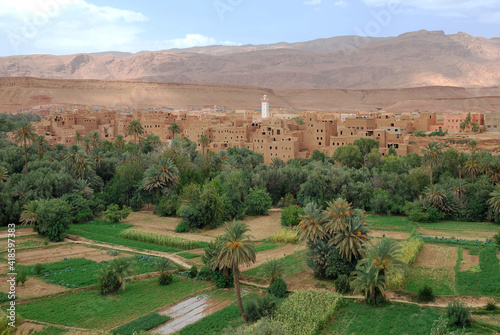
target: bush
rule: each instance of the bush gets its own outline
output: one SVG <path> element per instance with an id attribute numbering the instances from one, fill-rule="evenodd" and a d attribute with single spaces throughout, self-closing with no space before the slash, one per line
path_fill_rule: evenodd
<path id="1" fill-rule="evenodd" d="M 189 278 L 196 278 L 198 274 L 198 270 L 196 265 L 195 265 L 191 267 L 188 273 Z"/>
<path id="2" fill-rule="evenodd" d="M 171 273 L 168 272 L 172 265 L 171 261 L 169 259 L 165 258 L 159 258 L 155 261 L 156 269 L 159 273 L 159 285 L 163 286 L 168 285 L 173 282 L 173 277 Z"/>
<path id="3" fill-rule="evenodd" d="M 183 205 L 185 206 L 180 207 L 177 213 L 178 216 L 182 218 L 182 219 L 188 226 L 190 228 L 194 229 L 201 228 L 203 224 L 203 217 L 201 212 L 194 208 L 188 205 Z"/>
<path id="4" fill-rule="evenodd" d="M 269 240 L 274 242 L 285 243 L 294 243 L 298 241 L 298 235 L 296 230 L 284 229 L 269 237 Z"/>
<path id="5" fill-rule="evenodd" d="M 196 279 L 208 281 L 211 280 L 212 272 L 213 272 L 209 267 L 205 266 L 203 266 L 198 272 Z"/>
<path id="6" fill-rule="evenodd" d="M 428 285 L 423 286 L 418 292 L 417 297 L 417 301 L 422 303 L 426 303 L 435 301 L 435 296 L 434 296 L 432 287 Z"/>
<path id="7" fill-rule="evenodd" d="M 391 215 L 391 210 L 393 206 L 393 202 L 390 194 L 388 191 L 380 189 L 376 189 L 373 193 L 372 197 L 370 201 L 370 207 L 373 213 L 380 214 L 384 214 Z"/>
<path id="8" fill-rule="evenodd" d="M 348 276 L 343 274 L 343 275 L 338 276 L 338 277 L 335 281 L 335 287 L 338 293 L 339 292 L 340 294 L 344 294 L 350 291 L 349 277 Z"/>
<path id="9" fill-rule="evenodd" d="M 211 275 L 211 279 L 215 284 L 217 288 L 232 288 L 234 285 L 234 281 L 233 277 L 232 272 L 233 271 L 229 270 L 228 271 L 227 277 L 222 270 L 216 270 L 212 271 Z"/>
<path id="10" fill-rule="evenodd" d="M 116 204 L 112 204 L 107 207 L 107 210 L 103 213 L 106 220 L 112 222 L 119 222 L 127 218 L 131 212 L 132 211 L 130 207 L 124 206 L 122 210 L 119 210 L 119 206 Z"/>
<path id="11" fill-rule="evenodd" d="M 15 284 L 17 287 L 20 282 L 23 287 L 24 285 L 24 284 L 28 279 L 28 274 L 26 270 L 22 270 L 18 272 L 15 279 Z"/>
<path id="12" fill-rule="evenodd" d="M 472 321 L 471 315 L 468 307 L 464 304 L 458 301 L 452 301 L 447 307 L 446 314 L 449 319 L 449 326 L 467 327 L 471 325 Z"/>
<path id="13" fill-rule="evenodd" d="M 108 266 L 107 266 L 100 269 L 97 275 L 98 279 L 98 289 L 100 295 L 107 295 L 116 292 L 121 288 L 121 284 L 115 272 Z"/>
<path id="14" fill-rule="evenodd" d="M 357 259 L 350 260 L 347 258 L 342 257 L 336 247 L 334 247 L 330 254 L 327 258 L 327 263 L 325 270 L 325 277 L 329 279 L 334 279 L 334 280 L 343 275 L 349 276 L 355 270 L 357 263 Z"/>
<path id="15" fill-rule="evenodd" d="M 277 303 L 275 298 L 269 295 L 264 296 L 259 296 L 254 299 L 248 301 L 245 305 L 245 312 L 250 322 L 254 322 L 264 317 L 271 317 L 274 313 L 277 307 Z"/>
<path id="16" fill-rule="evenodd" d="M 494 301 L 490 301 L 490 303 L 489 301 L 485 307 L 485 310 L 490 311 L 492 311 L 497 309 L 497 307 Z"/>
<path id="17" fill-rule="evenodd" d="M 185 233 L 189 232 L 190 229 L 187 223 L 183 221 L 181 221 L 175 228 L 175 232 L 178 233 Z"/>
<path id="18" fill-rule="evenodd" d="M 290 206 L 285 208 L 282 212 L 280 221 L 281 225 L 286 227 L 295 226 L 299 225 L 300 221 L 299 215 L 303 215 L 304 213 L 303 209 L 294 205 L 290 205 Z"/>
<path id="19" fill-rule="evenodd" d="M 500 233 L 498 233 L 494 235 L 493 238 L 494 242 L 498 245 L 500 246 Z"/>
<path id="20" fill-rule="evenodd" d="M 287 285 L 284 279 L 278 278 L 280 279 L 276 279 L 267 289 L 267 292 L 271 295 L 277 298 L 283 298 L 286 296 L 287 290 Z"/>
<path id="21" fill-rule="evenodd" d="M 37 263 L 36 265 L 35 263 L 34 270 L 34 275 L 38 276 L 39 275 L 43 272 L 44 267 L 43 264 L 39 263 Z"/>
<path id="22" fill-rule="evenodd" d="M 417 130 L 413 132 L 413 135 L 417 137 L 426 137 L 426 135 L 425 131 L 421 130 Z"/>
<path id="23" fill-rule="evenodd" d="M 171 284 L 173 280 L 173 275 L 169 273 L 161 273 L 159 277 L 159 285 L 164 286 Z"/>
<path id="24" fill-rule="evenodd" d="M 250 192 L 245 199 L 246 215 L 262 215 L 267 214 L 267 211 L 271 208 L 272 204 L 272 199 L 265 189 L 256 188 L 250 190 Z"/>
<path id="25" fill-rule="evenodd" d="M 413 222 L 429 222 L 429 214 L 423 211 L 423 210 L 420 206 L 409 211 L 408 217 L 408 221 L 409 220 Z"/>
<path id="26" fill-rule="evenodd" d="M 71 208 L 65 201 L 56 198 L 56 199 L 45 200 L 41 201 L 37 209 L 37 213 L 38 221 L 35 226 L 35 229 L 40 235 L 45 236 L 52 242 L 58 242 L 64 240 L 65 232 L 72 220 L 71 213 Z"/>
<path id="27" fill-rule="evenodd" d="M 90 206 L 90 201 L 82 196 L 78 194 L 71 194 L 67 193 L 69 194 L 64 194 L 61 198 L 61 200 L 66 201 L 70 205 L 71 209 L 70 213 L 73 218 L 73 222 L 77 223 L 82 222 L 90 221 L 93 217 L 93 211 Z"/>
<path id="28" fill-rule="evenodd" d="M 154 210 L 154 214 L 161 216 L 175 216 L 177 212 L 181 205 L 181 201 L 179 197 L 175 194 L 168 194 L 170 195 L 165 195 L 161 198 L 160 203 L 156 205 Z"/>

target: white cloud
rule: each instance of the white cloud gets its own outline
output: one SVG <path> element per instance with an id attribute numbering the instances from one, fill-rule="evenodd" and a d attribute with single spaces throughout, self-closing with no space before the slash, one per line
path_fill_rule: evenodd
<path id="1" fill-rule="evenodd" d="M 320 5 L 322 2 L 322 0 L 307 0 L 309 1 L 305 1 L 304 4 L 307 5 L 311 5 L 315 6 L 316 5 Z"/>
<path id="2" fill-rule="evenodd" d="M 159 41 L 154 42 L 151 47 L 155 50 L 163 49 L 180 48 L 186 48 L 198 46 L 219 45 L 237 45 L 239 44 L 229 41 L 219 41 L 213 38 L 209 37 L 199 34 L 187 34 L 186 37 L 167 40 Z"/>
<path id="3" fill-rule="evenodd" d="M 500 2 L 497 0 L 362 0 L 366 5 L 378 7 L 392 5 L 400 5 L 422 9 L 429 10 L 466 10 L 477 9 L 500 8 Z"/>
<path id="4" fill-rule="evenodd" d="M 334 2 L 334 5 L 339 7 L 346 8 L 348 6 L 347 2 L 343 0 L 339 0 L 339 1 Z"/>

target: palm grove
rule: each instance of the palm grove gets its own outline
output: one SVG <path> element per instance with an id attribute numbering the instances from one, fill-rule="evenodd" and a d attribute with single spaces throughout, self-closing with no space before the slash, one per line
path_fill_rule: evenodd
<path id="1" fill-rule="evenodd" d="M 145 205 L 153 204 L 157 215 L 182 217 L 182 221 L 175 230 L 179 232 L 213 227 L 251 215 L 264 215 L 271 206 L 299 206 L 304 209 L 299 226 L 303 240 L 307 241 L 309 249 L 308 261 L 317 277 L 347 280 L 347 275 L 353 274 L 358 287 L 373 301 L 383 297 L 385 278 L 390 271 L 404 271 L 404 266 L 399 263 L 397 245 L 388 240 L 375 246 L 370 243 L 369 229 L 363 217 L 363 211 L 384 214 L 406 214 L 412 221 L 433 222 L 440 220 L 488 221 L 500 222 L 500 158 L 477 149 L 477 141 L 465 142 L 463 153 L 433 141 L 422 150 L 422 154 L 409 154 L 403 157 L 392 155 L 383 158 L 378 151 L 378 143 L 371 139 L 361 139 L 340 148 L 330 157 L 316 150 L 309 159 L 295 159 L 286 163 L 276 158 L 271 165 L 263 164 L 263 156 L 244 148 L 229 148 L 216 154 L 208 150 L 209 138 L 203 135 L 197 143 L 180 136 L 181 130 L 176 123 L 169 128 L 175 138 L 167 145 L 161 143 L 158 136 L 151 134 L 145 136 L 141 123 L 135 119 L 126 130 L 134 141 L 126 143 L 122 134 L 113 141 L 103 140 L 97 132 L 86 135 L 75 134 L 75 145 L 67 146 L 60 144 L 50 147 L 43 136 L 37 136 L 29 123 L 19 124 L 12 130 L 14 143 L 7 141 L 4 131 L 0 139 L 0 224 L 4 226 L 12 222 L 31 224 L 37 232 L 53 241 L 61 241 L 68 225 L 88 221 L 104 213 L 141 209 Z M 213 257 L 207 257 L 207 263 L 224 275 L 218 277 L 223 282 L 229 272 L 234 275 L 231 281 L 238 285 L 239 266 L 255 261 L 255 252 L 248 238 L 248 227 L 236 222 L 229 225 L 224 236 L 211 246 Z M 364 283 L 380 283 L 364 288 Z M 333 269 L 324 264 L 337 264 Z"/>

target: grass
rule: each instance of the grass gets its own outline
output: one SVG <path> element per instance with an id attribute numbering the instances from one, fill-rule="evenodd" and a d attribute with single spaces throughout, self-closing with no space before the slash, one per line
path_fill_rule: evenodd
<path id="1" fill-rule="evenodd" d="M 277 233 L 269 237 L 269 240 L 274 242 L 283 243 L 296 243 L 298 240 L 298 234 L 297 230 L 293 229 L 286 228 L 281 230 Z"/>
<path id="2" fill-rule="evenodd" d="M 283 278 L 286 278 L 294 275 L 306 269 L 307 269 L 307 265 L 304 260 L 306 256 L 307 250 L 296 252 L 281 259 L 283 263 L 285 269 L 284 273 Z M 257 277 L 263 278 L 261 271 L 261 266 L 242 272 L 242 274 Z"/>
<path id="3" fill-rule="evenodd" d="M 177 255 L 182 257 L 186 259 L 192 259 L 196 258 L 201 257 L 201 255 L 187 252 L 181 252 L 183 253 L 178 253 Z"/>
<path id="4" fill-rule="evenodd" d="M 390 304 L 383 307 L 374 307 L 364 304 L 352 302 L 347 302 L 332 319 L 322 334 L 365 334 L 378 335 L 397 334 L 428 335 L 432 327 L 433 322 L 440 317 L 442 312 L 437 309 L 412 305 L 394 304 Z"/>
<path id="5" fill-rule="evenodd" d="M 418 226 L 422 228 L 440 230 L 444 231 L 457 232 L 484 231 L 489 232 L 498 232 L 498 225 L 488 222 L 471 222 L 449 221 L 443 221 L 435 223 L 419 223 Z"/>
<path id="6" fill-rule="evenodd" d="M 24 236 L 18 237 L 14 239 L 16 243 L 16 251 L 20 251 L 26 249 L 30 249 L 40 247 L 44 245 L 44 243 L 45 239 L 43 237 L 35 235 L 36 236 L 30 235 L 26 236 Z M 8 244 L 6 243 L 1 243 L 0 246 L 0 253 L 8 251 L 7 250 Z M 6 239 L 1 239 L 7 241 L 7 237 Z"/>
<path id="7" fill-rule="evenodd" d="M 497 249 L 490 247 L 489 248 L 485 248 L 479 252 L 480 272 L 475 273 L 464 271 L 460 271 L 460 264 L 462 257 L 463 248 L 459 248 L 459 256 L 455 267 L 456 275 L 456 285 L 458 293 L 462 295 L 485 296 L 489 296 L 500 297 L 500 267 L 499 260 L 496 255 Z"/>
<path id="8" fill-rule="evenodd" d="M 137 319 L 127 323 L 119 327 L 112 331 L 113 334 L 118 335 L 132 335 L 136 332 L 142 331 L 142 330 L 146 331 L 154 328 L 172 319 L 171 317 L 163 315 L 156 313 L 151 313 Z"/>
<path id="9" fill-rule="evenodd" d="M 161 252 L 172 253 L 181 251 L 180 249 L 176 248 L 162 246 L 150 243 L 126 239 L 119 237 L 120 232 L 126 229 L 133 227 L 132 225 L 120 223 L 103 223 L 100 224 L 90 223 L 85 224 L 71 225 L 67 233 L 72 235 L 76 235 L 90 240 L 129 247 L 144 250 L 160 251 Z M 102 222 L 106 221 L 98 221 Z"/>
<path id="10" fill-rule="evenodd" d="M 371 229 L 376 230 L 394 231 L 405 232 L 411 232 L 417 226 L 410 221 L 409 222 L 405 216 L 389 216 L 371 215 L 367 215 L 367 221 Z"/>
<path id="11" fill-rule="evenodd" d="M 455 282 L 453 274 L 449 269 L 441 268 L 431 268 L 417 267 L 410 269 L 409 278 L 404 287 L 405 290 L 417 293 L 420 289 L 426 285 L 431 286 L 435 295 L 455 295 Z"/>
<path id="12" fill-rule="evenodd" d="M 54 324 L 92 329 L 108 330 L 125 323 L 133 320 L 158 308 L 182 299 L 209 286 L 207 282 L 184 279 L 174 276 L 174 282 L 167 286 L 159 286 L 156 278 L 132 282 L 127 285 L 126 290 L 106 297 L 98 295 L 94 290 L 81 292 L 38 301 L 16 306 L 19 314 L 26 318 Z"/>
<path id="13" fill-rule="evenodd" d="M 186 250 L 203 248 L 207 247 L 210 243 L 196 241 L 172 236 L 168 235 L 142 231 L 126 229 L 121 231 L 118 236 L 120 238 L 148 243 L 168 247 L 181 249 Z"/>
<path id="14" fill-rule="evenodd" d="M 96 276 L 98 270 L 103 266 L 107 265 L 109 263 L 104 261 L 100 263 L 90 260 L 82 258 L 78 258 L 74 259 L 67 259 L 58 262 L 43 264 L 43 270 L 41 274 L 37 276 L 35 276 L 35 266 L 21 266 L 31 275 L 50 283 L 68 287 L 71 288 L 77 288 L 96 285 L 97 281 Z M 130 257 L 135 265 L 136 274 L 141 274 L 156 271 L 155 263 L 156 257 L 145 255 Z"/>
<path id="15" fill-rule="evenodd" d="M 256 251 L 259 252 L 260 252 L 273 249 L 280 247 L 280 245 L 274 242 L 270 241 L 263 241 L 265 242 L 260 242 L 256 244 Z"/>

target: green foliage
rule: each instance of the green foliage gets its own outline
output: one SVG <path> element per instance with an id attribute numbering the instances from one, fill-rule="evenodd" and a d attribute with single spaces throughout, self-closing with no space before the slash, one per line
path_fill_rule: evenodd
<path id="1" fill-rule="evenodd" d="M 363 155 L 359 147 L 350 143 L 349 145 L 341 146 L 336 149 L 332 157 L 333 160 L 344 166 L 352 168 L 359 167 L 363 164 Z"/>
<path id="2" fill-rule="evenodd" d="M 156 267 L 156 269 L 159 273 L 159 284 L 163 286 L 168 285 L 173 282 L 173 275 L 168 272 L 172 265 L 171 261 L 167 258 L 158 258 L 155 263 Z"/>
<path id="3" fill-rule="evenodd" d="M 341 294 L 345 294 L 349 292 L 350 291 L 350 287 L 349 278 L 347 275 L 343 274 L 339 276 L 338 276 L 336 280 L 335 281 L 335 285 L 336 291 L 340 293 Z"/>
<path id="4" fill-rule="evenodd" d="M 349 276 L 354 270 L 357 263 L 357 259 L 350 260 L 341 255 L 338 248 L 334 245 L 329 245 L 325 239 L 320 239 L 315 242 L 309 241 L 307 245 L 308 247 L 308 256 L 306 261 L 309 266 L 314 272 L 314 277 L 321 279 L 330 279 L 335 280 L 338 276 L 343 275 Z"/>
<path id="5" fill-rule="evenodd" d="M 70 213 L 75 223 L 82 222 L 87 222 L 93 218 L 93 212 L 90 206 L 92 204 L 89 200 L 78 194 L 72 193 L 67 193 L 62 196 L 60 200 L 66 201 L 70 205 L 71 209 Z"/>
<path id="6" fill-rule="evenodd" d="M 65 232 L 72 220 L 70 206 L 64 201 L 60 199 L 52 199 L 50 200 L 40 201 L 37 211 L 37 216 L 38 220 L 35 226 L 35 229 L 40 235 L 45 236 L 52 242 L 58 242 L 64 240 Z"/>
<path id="7" fill-rule="evenodd" d="M 198 274 L 198 269 L 196 265 L 195 265 L 191 267 L 188 272 L 188 277 L 194 279 L 192 278 L 196 278 Z"/>
<path id="8" fill-rule="evenodd" d="M 282 278 L 285 269 L 281 260 L 273 259 L 271 259 L 261 265 L 260 269 L 262 273 L 263 277 L 269 280 L 271 284 L 276 280 Z"/>
<path id="9" fill-rule="evenodd" d="M 185 233 L 189 232 L 190 228 L 188 224 L 184 221 L 180 221 L 175 228 L 175 232 L 178 233 Z"/>
<path id="10" fill-rule="evenodd" d="M 485 307 L 485 310 L 490 311 L 498 310 L 497 309 L 498 307 L 496 305 L 494 301 L 490 301 L 490 303 L 489 301 Z"/>
<path id="11" fill-rule="evenodd" d="M 251 189 L 244 202 L 246 210 L 246 214 L 251 215 L 262 215 L 267 214 L 267 211 L 271 208 L 272 204 L 272 200 L 270 196 L 265 189 L 256 188 L 255 189 Z"/>
<path id="12" fill-rule="evenodd" d="M 193 249 L 202 248 L 208 244 L 205 242 L 200 242 L 177 237 L 164 234 L 159 234 L 155 233 L 136 230 L 127 229 L 120 232 L 118 237 L 122 238 L 134 240 L 158 245 L 186 250 Z"/>
<path id="13" fill-rule="evenodd" d="M 417 300 L 418 302 L 425 303 L 431 302 L 435 301 L 435 297 L 431 286 L 425 285 L 418 291 Z"/>
<path id="14" fill-rule="evenodd" d="M 419 253 L 423 247 L 424 243 L 422 239 L 411 237 L 401 243 L 401 248 L 402 258 L 403 262 L 410 266 L 415 262 L 417 258 Z M 399 273 L 391 275 L 388 279 L 389 283 L 389 287 L 393 288 L 397 288 L 402 287 L 406 278 L 405 274 Z"/>
<path id="15" fill-rule="evenodd" d="M 201 228 L 204 222 L 202 214 L 200 211 L 194 208 L 190 205 L 184 205 L 177 210 L 177 215 L 180 216 L 190 229 L 194 229 Z"/>
<path id="16" fill-rule="evenodd" d="M 444 136 L 449 132 L 445 131 L 447 132 L 443 131 L 440 127 L 438 131 L 434 131 L 429 134 L 429 137 L 436 136 Z"/>
<path id="17" fill-rule="evenodd" d="M 341 304 L 342 300 L 340 295 L 326 291 L 310 290 L 301 290 L 293 293 L 280 305 L 273 319 L 283 324 L 287 332 L 294 335 L 312 335 L 317 333 L 321 328 L 325 327 L 328 321 L 339 308 Z"/>
<path id="18" fill-rule="evenodd" d="M 192 259 L 196 258 L 201 257 L 201 255 L 193 253 L 187 252 L 181 252 L 183 253 L 178 253 L 177 255 L 182 257 L 186 259 Z"/>
<path id="19" fill-rule="evenodd" d="M 228 270 L 226 274 L 221 270 L 216 269 L 218 270 L 212 270 L 210 279 L 213 283 L 214 282 L 217 288 L 230 288 L 234 286 L 234 282 L 233 275 L 231 270 Z"/>
<path id="20" fill-rule="evenodd" d="M 117 326 L 151 312 L 161 307 L 178 301 L 209 286 L 209 284 L 202 281 L 184 280 L 174 277 L 174 282 L 167 286 L 160 286 L 156 284 L 156 279 L 134 281 L 128 284 L 126 291 L 121 291 L 113 298 L 97 295 L 95 290 L 78 292 L 72 294 L 49 298 L 16 306 L 17 311 L 26 318 L 54 324 L 91 329 L 99 329 L 106 330 Z M 125 301 L 128 303 L 117 303 L 117 301 Z M 67 312 L 75 310 L 74 314 Z"/>
<path id="21" fill-rule="evenodd" d="M 285 243 L 296 243 L 298 240 L 298 235 L 296 230 L 286 229 L 282 229 L 282 230 L 277 233 L 276 233 L 269 237 L 269 240 L 274 242 Z"/>
<path id="22" fill-rule="evenodd" d="M 181 199 L 175 194 L 167 194 L 162 197 L 159 203 L 155 206 L 154 213 L 155 214 L 161 216 L 175 216 L 181 205 Z"/>
<path id="23" fill-rule="evenodd" d="M 97 274 L 98 282 L 98 290 L 99 294 L 104 296 L 110 294 L 117 292 L 121 288 L 121 284 L 116 273 L 115 273 L 111 267 L 107 266 L 100 269 Z"/>
<path id="24" fill-rule="evenodd" d="M 498 233 L 493 236 L 493 240 L 494 240 L 496 244 L 500 246 L 500 233 Z"/>
<path id="25" fill-rule="evenodd" d="M 457 289 L 457 293 L 464 295 L 500 296 L 500 261 L 496 255 L 497 249 L 492 247 L 487 247 L 481 250 L 479 254 L 479 267 L 480 271 L 474 271 L 470 272 L 464 271 L 459 271 L 460 267 L 459 263 L 462 259 L 461 254 L 462 250 L 460 246 L 459 257 L 455 271 Z"/>
<path id="26" fill-rule="evenodd" d="M 112 333 L 118 335 L 134 335 L 138 333 L 136 332 L 142 331 L 146 331 L 154 328 L 172 319 L 171 317 L 163 315 L 156 313 L 151 313 L 137 319 L 127 323 L 113 330 Z"/>
<path id="27" fill-rule="evenodd" d="M 244 308 L 248 318 L 248 321 L 253 322 L 265 317 L 272 317 L 277 307 L 277 299 L 269 295 L 263 296 L 258 296 L 254 299 L 248 300 Z"/>
<path id="28" fill-rule="evenodd" d="M 446 314 L 449 319 L 449 326 L 453 326 L 466 327 L 471 326 L 472 320 L 469 308 L 465 304 L 455 300 L 448 304 L 446 310 Z"/>
<path id="29" fill-rule="evenodd" d="M 277 298 L 283 298 L 286 296 L 287 290 L 287 285 L 284 279 L 279 278 L 275 280 L 274 280 L 268 288 L 267 290 L 269 294 Z"/>
<path id="30" fill-rule="evenodd" d="M 17 273 L 15 281 L 16 286 L 18 286 L 19 282 L 23 287 L 24 285 L 24 284 L 28 279 L 28 273 L 26 270 L 22 270 Z"/>
<path id="31" fill-rule="evenodd" d="M 106 211 L 103 214 L 107 221 L 114 222 L 119 222 L 127 218 L 131 212 L 131 208 L 126 206 L 124 206 L 122 210 L 119 210 L 119 206 L 117 204 L 113 204 L 108 206 Z"/>
<path id="32" fill-rule="evenodd" d="M 297 226 L 300 222 L 301 221 L 299 215 L 301 215 L 305 214 L 302 208 L 298 207 L 294 205 L 290 205 L 290 206 L 283 209 L 280 222 L 282 226 L 289 227 Z"/>
<path id="33" fill-rule="evenodd" d="M 367 156 L 368 154 L 374 150 L 378 151 L 380 143 L 374 139 L 362 137 L 354 141 L 353 144 L 359 148 L 363 156 Z"/>
<path id="34" fill-rule="evenodd" d="M 413 132 L 413 135 L 417 137 L 426 137 L 426 132 L 422 130 L 417 130 Z"/>

